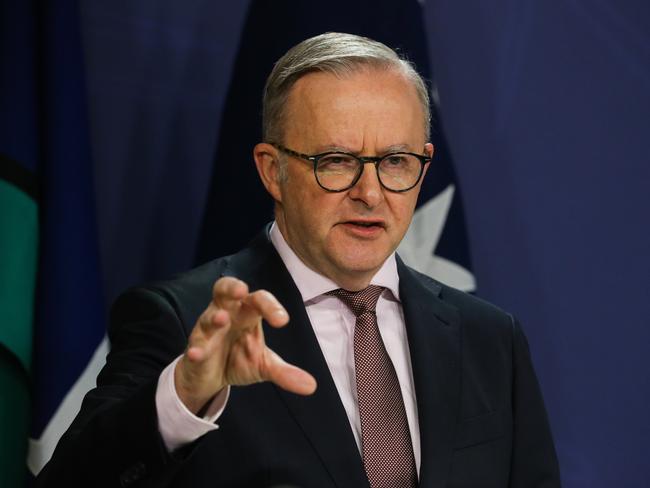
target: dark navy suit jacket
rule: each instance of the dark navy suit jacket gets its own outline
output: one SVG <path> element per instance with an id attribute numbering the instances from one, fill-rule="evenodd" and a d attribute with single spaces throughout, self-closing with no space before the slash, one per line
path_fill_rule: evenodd
<path id="1" fill-rule="evenodd" d="M 96 387 L 86 396 L 82 409 L 38 479 L 38 486 L 135 487 L 268 487 L 281 484 L 307 488 L 368 487 L 362 462 L 346 415 L 295 284 L 265 233 L 238 254 L 210 262 L 172 280 L 130 290 L 118 299 L 112 310 L 110 331 L 111 351 Z M 412 363 L 421 437 L 420 487 L 523 488 L 558 487 L 560 483 L 556 456 L 545 410 L 522 330 L 512 316 L 479 299 L 446 286 L 406 266 L 398 259 L 400 289 Z M 306 397 L 290 394 L 269 383 L 232 388 L 229 402 L 219 422 L 219 428 L 176 452 L 168 455 L 158 432 L 155 402 L 157 380 L 161 370 L 185 349 L 190 330 L 211 299 L 212 285 L 220 276 L 233 275 L 247 282 L 251 289 L 269 289 L 287 309 L 291 319 L 289 326 L 278 330 L 263 325 L 267 344 L 285 359 L 312 373 L 319 384 L 316 393 Z"/>

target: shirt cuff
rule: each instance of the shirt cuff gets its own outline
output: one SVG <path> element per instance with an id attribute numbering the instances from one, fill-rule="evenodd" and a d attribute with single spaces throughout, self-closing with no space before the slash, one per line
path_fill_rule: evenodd
<path id="1" fill-rule="evenodd" d="M 184 445 L 192 442 L 209 432 L 220 428 L 214 422 L 219 418 L 225 408 L 230 392 L 230 386 L 226 387 L 215 396 L 207 408 L 203 417 L 199 417 L 190 412 L 180 399 L 175 388 L 174 373 L 176 365 L 183 355 L 181 355 L 165 368 L 159 376 L 155 399 L 158 418 L 158 427 L 163 441 L 168 451 L 171 452 Z"/>

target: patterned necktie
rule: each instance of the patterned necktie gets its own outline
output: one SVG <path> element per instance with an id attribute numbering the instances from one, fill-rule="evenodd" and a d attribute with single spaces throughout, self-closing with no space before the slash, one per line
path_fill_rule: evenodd
<path id="1" fill-rule="evenodd" d="M 379 286 L 370 285 L 363 290 L 354 293 L 340 288 L 328 293 L 337 297 L 349 307 L 356 317 L 354 336 L 354 353 L 356 384 L 361 425 L 363 462 L 371 488 L 413 488 L 417 486 L 417 476 L 413 451 L 409 428 L 399 383 L 395 370 L 386 350 L 378 328 L 375 309 L 377 301 L 384 288 Z"/>

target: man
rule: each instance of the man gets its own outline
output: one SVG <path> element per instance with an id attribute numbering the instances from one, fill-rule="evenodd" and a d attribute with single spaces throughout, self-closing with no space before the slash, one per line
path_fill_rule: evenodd
<path id="1" fill-rule="evenodd" d="M 110 333 L 112 349 L 95 389 L 87 395 L 81 411 L 38 480 L 44 486 L 269 486 L 284 484 L 307 487 L 559 487 L 558 467 L 544 407 L 521 328 L 511 316 L 480 300 L 447 287 L 405 266 L 394 253 L 410 223 L 421 182 L 435 150 L 429 142 L 429 101 L 425 84 L 410 65 L 381 43 L 351 35 L 334 33 L 311 38 L 297 45 L 278 61 L 266 84 L 264 102 L 264 142 L 255 146 L 254 157 L 261 180 L 275 202 L 275 220 L 249 247 L 232 256 L 216 260 L 170 281 L 128 291 L 114 305 Z"/>

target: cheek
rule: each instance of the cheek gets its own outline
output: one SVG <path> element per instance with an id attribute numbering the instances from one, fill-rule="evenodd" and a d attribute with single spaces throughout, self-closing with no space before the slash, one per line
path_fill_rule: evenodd
<path id="1" fill-rule="evenodd" d="M 301 229 L 307 235 L 304 237 L 314 236 L 321 233 L 323 228 L 329 222 L 327 208 L 322 199 L 320 194 L 308 186 L 304 181 L 299 184 L 293 185 L 290 182 L 284 192 L 284 204 L 286 216 L 289 224 L 293 224 Z"/>
<path id="2" fill-rule="evenodd" d="M 417 194 L 415 197 L 403 198 L 394 198 L 391 206 L 396 220 L 396 224 L 400 227 L 407 227 L 409 224 L 414 211 L 417 200 Z M 403 197 L 406 195 L 393 195 L 396 197 Z"/>

